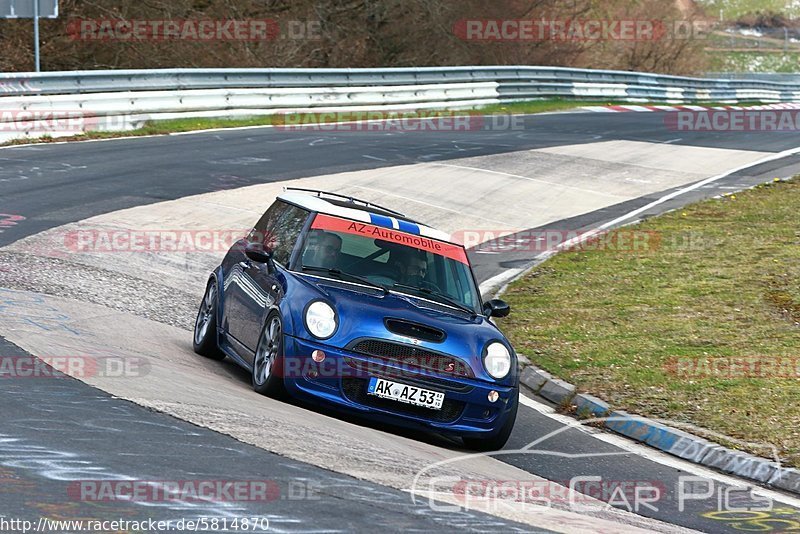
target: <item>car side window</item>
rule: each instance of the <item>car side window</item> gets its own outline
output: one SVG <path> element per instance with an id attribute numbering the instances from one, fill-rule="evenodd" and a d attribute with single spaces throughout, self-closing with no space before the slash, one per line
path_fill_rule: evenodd
<path id="1" fill-rule="evenodd" d="M 247 240 L 251 243 L 262 243 L 265 247 L 274 248 L 270 243 L 271 237 L 268 230 L 274 226 L 283 210 L 288 206 L 284 203 L 276 200 L 267 210 L 259 220 L 248 235 Z"/>
<path id="2" fill-rule="evenodd" d="M 288 264 L 291 254 L 308 216 L 309 212 L 281 201 L 276 201 L 264 214 L 248 236 L 248 241 L 252 243 L 261 243 L 273 251 L 273 259 L 284 266 Z"/>
<path id="3" fill-rule="evenodd" d="M 309 212 L 291 205 L 286 205 L 286 209 L 281 213 L 274 227 L 270 228 L 274 243 L 273 250 L 273 259 L 282 265 L 287 266 L 296 243 L 302 231 L 309 214 Z"/>

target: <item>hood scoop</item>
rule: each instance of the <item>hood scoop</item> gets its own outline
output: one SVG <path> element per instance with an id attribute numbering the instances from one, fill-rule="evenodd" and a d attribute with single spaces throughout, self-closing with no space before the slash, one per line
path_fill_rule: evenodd
<path id="1" fill-rule="evenodd" d="M 387 318 L 384 322 L 387 329 L 391 332 L 395 334 L 416 339 L 437 343 L 445 341 L 446 335 L 444 331 L 421 324 L 398 319 Z"/>

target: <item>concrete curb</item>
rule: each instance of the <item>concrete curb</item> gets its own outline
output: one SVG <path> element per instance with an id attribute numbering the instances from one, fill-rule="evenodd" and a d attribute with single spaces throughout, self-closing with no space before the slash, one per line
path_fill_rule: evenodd
<path id="1" fill-rule="evenodd" d="M 520 382 L 534 393 L 562 407 L 573 406 L 581 417 L 605 418 L 604 428 L 685 460 L 795 494 L 800 495 L 800 470 L 782 467 L 776 462 L 731 449 L 653 420 L 621 411 L 615 411 L 605 402 L 589 394 L 576 394 L 576 386 L 559 379 L 533 365 L 523 367 Z"/>

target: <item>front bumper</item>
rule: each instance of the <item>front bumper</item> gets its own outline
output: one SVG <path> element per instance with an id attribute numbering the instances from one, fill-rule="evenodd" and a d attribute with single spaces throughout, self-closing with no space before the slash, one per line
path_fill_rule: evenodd
<path id="1" fill-rule="evenodd" d="M 290 394 L 297 397 L 322 401 L 349 412 L 355 412 L 369 419 L 410 428 L 419 428 L 466 437 L 491 437 L 501 429 L 511 414 L 518 392 L 518 387 L 499 386 L 474 379 L 447 376 L 423 370 L 411 369 L 343 349 L 284 335 L 284 381 Z M 370 377 L 380 377 L 430 390 L 444 392 L 445 399 L 441 410 L 413 406 L 388 399 L 384 399 L 367 394 L 367 385 Z M 327 357 L 320 365 L 310 357 L 315 350 L 323 351 Z M 493 390 L 499 394 L 497 402 L 489 402 L 488 397 Z"/>

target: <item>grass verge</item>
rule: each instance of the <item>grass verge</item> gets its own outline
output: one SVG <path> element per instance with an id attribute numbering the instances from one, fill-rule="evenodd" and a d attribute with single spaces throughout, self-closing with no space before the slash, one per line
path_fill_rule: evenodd
<path id="1" fill-rule="evenodd" d="M 509 287 L 505 297 L 512 306 L 513 315 L 499 324 L 521 354 L 528 355 L 535 364 L 620 408 L 637 414 L 691 424 L 740 440 L 775 446 L 786 464 L 800 467 L 800 243 L 800 180 L 776 183 L 688 207 L 614 232 L 641 232 L 649 237 L 649 247 L 584 247 L 555 256 Z M 763 448 L 738 446 L 756 454 L 766 455 Z"/>
<path id="2" fill-rule="evenodd" d="M 737 51 L 729 50 L 720 50 L 708 49 L 711 58 L 712 70 L 716 72 L 763 73 L 786 73 L 793 74 L 797 72 L 797 67 L 800 54 L 797 50 L 779 51 L 772 52 L 755 50 L 741 50 Z"/>
<path id="3" fill-rule="evenodd" d="M 47 136 L 14 140 L 0 144 L 0 146 L 10 146 L 24 144 L 80 141 L 142 136 L 161 135 L 211 129 L 283 125 L 287 119 L 281 114 L 267 116 L 249 117 L 233 119 L 223 118 L 189 118 L 148 122 L 142 128 L 130 131 L 92 132 L 66 137 L 53 137 Z M 630 102 L 614 101 L 607 102 L 549 99 L 491 105 L 464 112 L 486 114 L 532 114 L 568 110 L 591 105 L 615 105 L 630 104 Z M 325 116 L 325 122 L 334 122 L 338 120 L 352 120 L 354 112 L 342 112 L 336 115 Z M 450 114 L 452 111 L 436 110 L 425 110 L 424 114 Z M 305 122 L 313 122 L 315 117 L 313 112 L 302 114 Z"/>

